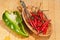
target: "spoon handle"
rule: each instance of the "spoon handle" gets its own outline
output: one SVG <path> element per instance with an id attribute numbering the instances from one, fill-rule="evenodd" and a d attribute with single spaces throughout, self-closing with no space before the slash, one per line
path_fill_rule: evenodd
<path id="1" fill-rule="evenodd" d="M 25 9 L 26 7 L 26 3 L 25 5 L 24 1 L 20 0 L 20 2 L 23 8 Z"/>
<path id="2" fill-rule="evenodd" d="M 22 6 L 23 7 L 26 14 L 28 18 L 30 17 L 30 13 L 29 12 L 26 8 L 26 3 L 25 5 L 24 1 L 20 0 L 20 2 Z"/>

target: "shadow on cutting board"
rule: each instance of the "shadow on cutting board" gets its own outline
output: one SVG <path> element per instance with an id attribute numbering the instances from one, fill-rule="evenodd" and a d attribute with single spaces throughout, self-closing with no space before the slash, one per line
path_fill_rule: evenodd
<path id="1" fill-rule="evenodd" d="M 47 37 L 41 37 L 37 35 L 36 35 L 32 32 L 29 30 L 30 29 L 25 26 L 25 28 L 29 35 L 30 36 L 31 36 L 36 40 L 48 40 L 51 35 Z M 27 38 L 25 37 L 21 37 L 23 36 L 17 34 L 7 27 L 3 21 L 1 19 L 0 21 L 0 26 L 1 26 L 5 29 L 10 33 L 11 33 L 16 37 L 23 39 Z M 26 37 L 28 38 L 30 37 Z M 27 30 L 28 30 L 29 31 L 27 31 Z M 30 40 L 31 39 L 29 39 L 29 40 Z"/>

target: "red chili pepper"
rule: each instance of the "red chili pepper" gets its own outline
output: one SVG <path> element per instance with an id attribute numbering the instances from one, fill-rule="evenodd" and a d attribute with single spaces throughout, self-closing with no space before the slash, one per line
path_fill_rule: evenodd
<path id="1" fill-rule="evenodd" d="M 30 26 L 31 25 L 34 29 L 34 24 L 32 20 L 33 19 L 29 19 Z"/>
<path id="2" fill-rule="evenodd" d="M 32 11 L 31 14 L 33 17 L 36 16 Z"/>
<path id="3" fill-rule="evenodd" d="M 39 19 L 38 22 L 37 26 L 40 26 L 41 28 L 42 23 Z"/>
<path id="4" fill-rule="evenodd" d="M 37 34 L 39 34 L 41 30 L 41 27 L 38 26 L 36 29 L 37 30 Z"/>
<path id="5" fill-rule="evenodd" d="M 34 26 L 37 27 L 37 19 L 34 19 Z"/>
<path id="6" fill-rule="evenodd" d="M 44 29 L 43 34 L 46 34 L 48 27 L 48 26 Z"/>
<path id="7" fill-rule="evenodd" d="M 32 16 L 36 19 L 38 19 L 38 16 L 36 14 L 32 13 Z"/>
<path id="8" fill-rule="evenodd" d="M 48 25 L 50 22 L 50 20 L 48 20 L 42 25 L 41 30 L 43 32 L 45 32 L 47 28 L 45 28 L 49 26 Z"/>
<path id="9" fill-rule="evenodd" d="M 43 20 L 43 12 L 39 10 L 38 9 L 37 13 L 41 20 Z"/>

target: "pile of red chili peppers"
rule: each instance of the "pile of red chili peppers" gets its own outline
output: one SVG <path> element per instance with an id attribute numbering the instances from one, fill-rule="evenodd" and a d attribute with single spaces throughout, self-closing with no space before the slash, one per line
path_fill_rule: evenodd
<path id="1" fill-rule="evenodd" d="M 29 18 L 29 23 L 32 27 L 32 28 L 36 30 L 38 34 L 41 32 L 44 34 L 46 34 L 50 21 L 50 20 L 47 19 L 43 13 L 43 11 L 38 10 L 38 11 L 34 13 L 35 12 L 30 12 L 31 14 L 31 18 Z"/>

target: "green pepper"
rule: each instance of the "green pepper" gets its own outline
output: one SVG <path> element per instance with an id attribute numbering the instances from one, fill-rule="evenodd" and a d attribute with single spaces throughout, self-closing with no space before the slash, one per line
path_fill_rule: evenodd
<path id="1" fill-rule="evenodd" d="M 12 30 L 16 32 L 16 33 L 26 37 L 28 37 L 28 33 L 25 31 L 23 21 L 22 16 L 18 13 L 20 12 L 15 11 L 11 12 L 5 11 L 2 16 L 2 18 L 7 26 Z"/>

